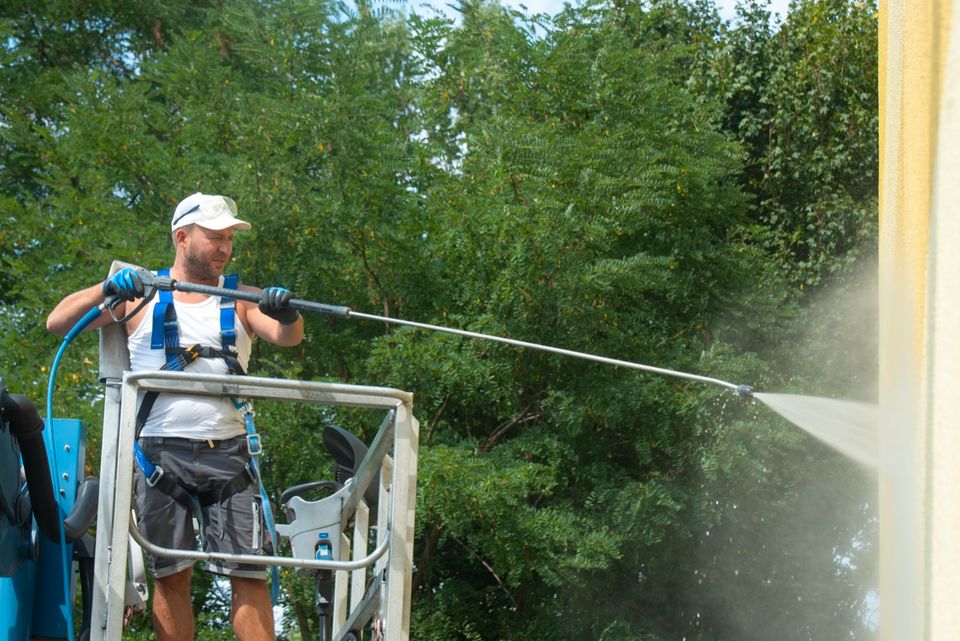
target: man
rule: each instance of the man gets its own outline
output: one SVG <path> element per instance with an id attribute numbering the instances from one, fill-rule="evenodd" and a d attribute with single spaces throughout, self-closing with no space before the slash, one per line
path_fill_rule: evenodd
<path id="1" fill-rule="evenodd" d="M 136 468 L 135 489 L 139 526 L 149 540 L 165 548 L 194 549 L 193 515 L 201 524 L 201 539 L 206 550 L 239 554 L 261 554 L 266 541 L 257 481 L 248 481 L 249 453 L 242 414 L 230 398 L 158 394 L 142 424 L 137 444 L 147 460 L 146 466 L 162 467 L 166 481 L 152 486 L 145 482 L 143 462 Z M 202 294 L 173 292 L 173 307 L 180 348 L 199 345 L 209 349 L 186 367 L 187 371 L 223 374 L 246 368 L 254 335 L 280 346 L 297 345 L 303 338 L 303 322 L 298 312 L 287 305 L 293 293 L 281 288 L 262 289 L 259 305 L 237 300 L 230 316 L 228 301 Z M 236 204 L 227 197 L 195 193 L 176 206 L 171 225 L 176 257 L 168 275 L 175 280 L 222 287 L 224 271 L 230 259 L 235 231 L 250 229 L 250 224 L 237 218 Z M 158 641 L 188 641 L 194 638 L 194 622 L 190 599 L 192 561 L 156 557 L 150 561 L 156 579 L 152 612 Z M 232 592 L 232 624 L 239 641 L 273 639 L 273 615 L 263 566 L 207 563 L 209 571 L 230 577 Z M 144 293 L 144 284 L 134 270 L 122 270 L 103 283 L 70 294 L 56 306 L 47 319 L 47 330 L 63 336 L 92 308 L 104 302 L 107 295 L 124 299 L 114 311 L 118 318 L 136 307 Z M 126 323 L 132 371 L 161 369 L 171 356 L 152 339 L 154 327 L 166 317 L 154 315 L 155 306 L 164 304 L 157 295 Z M 224 322 L 235 332 L 235 348 L 226 344 Z M 90 327 L 101 327 L 112 321 L 106 311 Z M 255 288 L 241 286 L 242 291 L 258 292 Z"/>

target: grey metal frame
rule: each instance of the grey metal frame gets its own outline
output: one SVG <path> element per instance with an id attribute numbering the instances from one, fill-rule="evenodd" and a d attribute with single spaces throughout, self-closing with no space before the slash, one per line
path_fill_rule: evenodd
<path id="1" fill-rule="evenodd" d="M 200 560 L 226 560 L 273 564 L 289 567 L 337 570 L 333 639 L 342 639 L 373 610 L 386 641 L 407 641 L 409 637 L 410 606 L 419 424 L 412 414 L 412 393 L 386 388 L 262 378 L 161 371 L 133 372 L 123 372 L 121 384 L 107 375 L 101 459 L 101 471 L 91 639 L 95 641 L 116 641 L 121 639 L 129 537 L 154 554 Z M 130 517 L 134 459 L 133 446 L 138 392 L 142 390 L 311 403 L 381 409 L 392 413 L 392 420 L 385 420 L 349 489 L 340 518 L 344 528 L 352 517 L 355 521 L 353 541 L 343 533 L 338 561 L 325 561 L 299 558 L 217 554 L 161 548 L 145 540 Z M 366 554 L 367 508 L 360 499 L 382 464 L 380 519 L 375 550 Z M 367 569 L 375 564 L 373 584 L 366 588 Z"/>

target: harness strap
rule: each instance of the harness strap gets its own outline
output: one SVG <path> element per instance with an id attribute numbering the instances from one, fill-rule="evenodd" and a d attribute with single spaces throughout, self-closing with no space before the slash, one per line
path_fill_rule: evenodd
<path id="1" fill-rule="evenodd" d="M 159 392 L 146 392 L 137 413 L 134 452 L 136 460 L 144 474 L 148 485 L 162 491 L 195 512 L 209 505 L 223 502 L 255 481 L 258 483 L 263 509 L 263 517 L 267 526 L 271 543 L 276 550 L 278 543 L 276 529 L 269 497 L 262 483 L 259 467 L 259 458 L 262 448 L 253 420 L 254 413 L 251 405 L 231 399 L 237 409 L 244 410 L 244 422 L 247 432 L 247 444 L 250 460 L 243 470 L 228 482 L 206 492 L 192 493 L 177 481 L 164 475 L 162 468 L 153 464 L 138 445 L 139 435 L 149 416 Z M 151 347 L 165 350 L 166 360 L 162 370 L 181 371 L 198 358 L 220 358 L 224 360 L 230 374 L 244 375 L 245 371 L 237 357 L 236 301 L 233 297 L 220 296 L 220 349 L 197 345 L 184 348 L 180 347 L 178 325 L 171 291 L 161 290 L 154 308 Z M 271 595 L 274 606 L 279 602 L 279 568 L 273 565 Z M 237 290 L 239 281 L 237 274 L 224 276 L 224 288 Z M 169 276 L 169 269 L 162 269 L 157 272 L 159 276 Z"/>
<path id="2" fill-rule="evenodd" d="M 236 304 L 235 299 L 221 295 L 220 305 L 221 348 L 225 353 L 236 354 L 237 331 L 235 327 L 235 308 Z M 237 290 L 239 282 L 238 274 L 232 274 L 224 276 L 223 288 Z"/>
<path id="3" fill-rule="evenodd" d="M 158 300 L 153 309 L 153 319 L 151 339 L 151 349 L 165 349 L 167 361 L 168 365 L 177 358 L 175 351 L 179 349 L 179 334 L 176 313 L 173 301 L 173 293 L 169 290 L 161 290 L 158 295 Z M 158 276 L 169 277 L 169 267 L 157 271 Z"/>
<path id="4" fill-rule="evenodd" d="M 168 363 L 174 361 L 180 353 L 179 331 L 173 297 L 173 292 L 169 290 L 161 290 L 158 294 L 158 301 L 154 307 L 151 340 L 151 349 L 165 349 Z M 236 303 L 235 298 L 223 296 L 220 299 L 220 327 L 221 349 L 225 354 L 236 355 L 237 334 L 235 313 Z M 239 274 L 224 275 L 224 288 L 236 290 L 239 286 Z M 157 271 L 158 276 L 169 277 L 170 268 L 165 268 Z M 178 370 L 175 365 L 171 365 L 170 369 Z"/>
<path id="5" fill-rule="evenodd" d="M 139 440 L 140 434 L 145 424 L 159 395 L 158 391 L 147 391 L 144 395 L 137 412 L 135 424 L 134 454 L 136 461 L 143 472 L 148 486 L 156 487 L 177 498 L 175 491 L 177 486 L 171 487 L 163 481 L 163 469 L 153 464 L 139 446 Z M 195 345 L 184 350 L 174 359 L 168 359 L 160 369 L 180 371 L 186 366 L 200 356 L 200 345 Z M 154 323 L 154 330 L 158 327 Z"/>
<path id="6" fill-rule="evenodd" d="M 163 474 L 163 468 L 152 464 L 137 443 L 135 447 L 135 455 L 144 473 L 148 486 L 153 487 L 163 492 L 189 509 L 195 511 L 219 503 L 224 503 L 233 496 L 243 490 L 252 483 L 259 480 L 251 464 L 247 464 L 244 468 L 228 481 L 204 492 L 194 492 L 179 481 Z M 151 474 L 146 473 L 148 468 L 152 469 Z"/>
<path id="7" fill-rule="evenodd" d="M 247 443 L 250 456 L 250 468 L 258 483 L 263 507 L 263 518 L 266 523 L 271 543 L 275 553 L 278 549 L 278 541 L 275 522 L 269 497 L 263 485 L 259 468 L 259 456 L 262 451 L 260 439 L 255 427 L 253 406 L 248 402 L 240 402 L 231 397 L 234 406 L 239 410 L 243 410 L 244 423 L 247 433 Z M 274 606 L 279 602 L 279 567 L 275 565 L 271 567 L 272 580 L 271 585 L 271 599 Z"/>
<path id="8" fill-rule="evenodd" d="M 226 362 L 228 373 L 241 375 L 246 374 L 237 356 L 235 318 L 235 301 L 231 298 L 221 298 L 220 315 L 222 350 L 197 344 L 184 349 L 179 342 L 179 330 L 172 292 L 168 290 L 161 290 L 153 310 L 151 342 L 151 349 L 164 349 L 166 358 L 161 370 L 180 371 L 198 358 L 221 358 Z M 151 487 L 169 487 L 162 479 L 163 469 L 153 465 L 139 447 L 137 440 L 148 419 L 159 393 L 155 391 L 149 391 L 144 394 L 136 416 L 134 454 Z M 225 284 L 232 289 L 237 289 L 238 276 L 233 274 L 225 277 Z M 169 276 L 170 268 L 157 270 L 158 276 Z"/>
<path id="9" fill-rule="evenodd" d="M 194 495 L 200 507 L 206 507 L 218 503 L 222 503 L 243 490 L 252 483 L 259 481 L 253 470 L 252 466 L 248 462 L 244 469 L 227 482 L 205 492 L 197 493 Z"/>
<path id="10" fill-rule="evenodd" d="M 164 349 L 166 358 L 161 370 L 180 371 L 198 358 L 222 358 L 226 363 L 229 374 L 246 374 L 239 360 L 236 347 L 237 333 L 235 325 L 235 299 L 221 296 L 220 305 L 221 349 L 198 345 L 193 345 L 186 349 L 180 346 L 178 322 L 171 290 L 161 290 L 158 294 L 158 300 L 153 310 L 151 342 L 151 349 Z M 136 423 L 136 438 L 146 422 L 159 392 L 152 391 L 145 394 L 138 411 Z M 231 274 L 224 277 L 224 285 L 230 289 L 237 289 L 239 281 L 238 274 Z M 164 268 L 157 271 L 158 276 L 169 277 L 170 268 Z"/>
<path id="11" fill-rule="evenodd" d="M 244 375 L 245 373 L 241 364 L 236 357 L 215 348 L 194 344 L 188 348 L 178 348 L 176 355 L 162 366 L 160 370 L 173 371 L 182 371 L 185 367 L 199 358 L 221 358 L 227 363 L 229 374 Z M 136 420 L 135 438 L 139 438 L 139 434 L 145 425 L 159 394 L 157 391 L 148 391 L 144 395 L 137 413 Z"/>

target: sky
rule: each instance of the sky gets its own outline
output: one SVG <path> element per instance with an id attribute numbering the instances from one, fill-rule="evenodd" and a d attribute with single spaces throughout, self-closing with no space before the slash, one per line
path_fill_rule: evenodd
<path id="1" fill-rule="evenodd" d="M 504 4 L 519 9 L 521 4 L 526 7 L 528 13 L 542 13 L 555 14 L 561 10 L 565 0 L 502 0 Z M 734 17 L 737 0 L 714 0 L 723 19 L 728 20 Z M 789 0 L 771 0 L 770 6 L 772 14 L 779 15 L 781 19 L 785 17 Z M 446 4 L 443 0 L 432 0 L 432 2 L 441 5 Z M 575 4 L 575 0 L 569 0 L 571 4 Z M 420 3 L 415 0 L 416 5 Z"/>
<path id="2" fill-rule="evenodd" d="M 736 0 L 714 0 L 720 12 L 721 18 L 728 20 L 734 18 L 735 12 Z M 786 16 L 788 4 L 788 0 L 771 0 L 770 7 L 771 12 L 774 16 L 778 15 L 782 20 Z"/>

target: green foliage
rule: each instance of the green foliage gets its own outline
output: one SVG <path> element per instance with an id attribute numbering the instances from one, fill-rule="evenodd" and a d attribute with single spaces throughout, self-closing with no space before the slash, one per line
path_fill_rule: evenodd
<path id="1" fill-rule="evenodd" d="M 56 344 L 42 321 L 63 294 L 102 279 L 113 258 L 158 268 L 171 258 L 167 223 L 175 203 L 192 190 L 230 194 L 255 229 L 238 235 L 233 268 L 251 285 L 283 284 L 308 300 L 577 350 L 786 391 L 870 397 L 876 353 L 871 263 L 876 232 L 876 45 L 874 8 L 833 0 L 798 0 L 783 24 L 771 25 L 764 4 L 745 4 L 736 23 L 723 25 L 708 1 L 591 2 L 533 19 L 481 0 L 456 5 L 457 20 L 396 13 L 364 2 L 351 9 L 324 2 L 48 2 L 7 4 L 0 13 L 0 269 L 0 337 L 6 385 L 40 400 Z M 412 636 L 422 639 L 737 639 L 866 637 L 874 514 L 871 478 L 761 408 L 703 384 L 434 333 L 311 315 L 304 344 L 291 350 L 256 344 L 254 374 L 390 386 L 414 391 L 421 426 Z M 369 442 L 381 418 L 364 411 L 259 403 L 257 420 L 268 447 L 263 464 L 269 493 L 331 474 L 321 439 L 323 425 L 340 424 Z M 84 335 L 70 348 L 60 376 L 55 412 L 100 424 L 95 340 Z M 310 581 L 284 571 L 285 636 L 312 638 L 316 633 Z M 209 580 L 198 579 L 194 591 L 202 638 L 221 638 L 226 606 Z M 140 622 L 133 635 L 149 637 L 149 624 Z"/>
<path id="2" fill-rule="evenodd" d="M 744 143 L 749 161 L 745 166 L 741 183 L 754 200 L 750 218 L 763 224 L 752 229 L 755 239 L 778 257 L 788 277 L 802 287 L 815 286 L 831 275 L 847 271 L 859 258 L 872 256 L 871 248 L 876 237 L 878 168 L 877 3 L 840 0 L 795 0 L 783 24 L 773 28 L 765 5 L 754 0 L 739 5 L 740 21 L 731 27 L 719 44 L 702 49 L 703 69 L 690 79 L 707 93 L 723 99 L 722 125 Z"/>

